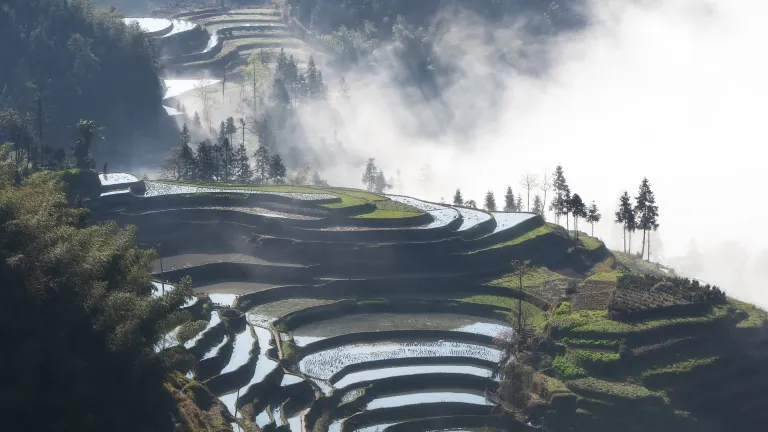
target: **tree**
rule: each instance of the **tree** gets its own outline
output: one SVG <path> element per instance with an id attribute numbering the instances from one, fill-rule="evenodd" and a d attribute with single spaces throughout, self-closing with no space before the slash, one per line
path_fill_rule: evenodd
<path id="1" fill-rule="evenodd" d="M 115 222 L 86 224 L 89 211 L 71 207 L 66 199 L 60 173 L 42 172 L 31 175 L 21 186 L 13 186 L 7 176 L 0 177 L 0 208 L 4 209 L 0 222 L 0 256 L 13 258 L 12 266 L 4 257 L 0 270 L 4 307 L 0 308 L 0 321 L 7 323 L 35 323 L 18 327 L 4 336 L 3 349 L 7 365 L 14 372 L 4 377 L 3 390 L 19 396 L 6 400 L 4 408 L 29 419 L 42 409 L 47 414 L 36 420 L 36 430 L 113 431 L 117 432 L 174 430 L 174 423 L 167 413 L 179 412 L 172 395 L 164 386 L 169 372 L 178 365 L 179 350 L 155 352 L 155 345 L 169 329 L 192 292 L 188 278 L 163 297 L 151 297 L 151 276 L 148 269 L 157 256 L 154 251 L 135 249 L 135 228 L 120 228 Z M 7 418 L 4 427 L 19 431 L 23 421 Z M 183 414 L 176 417 L 183 430 L 191 430 Z"/>
<path id="2" fill-rule="evenodd" d="M 496 205 L 496 201 L 494 195 L 492 191 L 488 191 L 485 197 L 484 206 L 484 208 L 488 211 L 496 211 L 497 206 Z"/>
<path id="3" fill-rule="evenodd" d="M 568 192 L 569 195 L 569 188 L 566 181 L 562 165 L 558 165 L 556 166 L 553 183 L 553 187 L 556 196 L 553 202 L 553 208 L 555 215 L 555 222 L 559 224 L 560 218 L 565 213 L 565 197 Z"/>
<path id="4" fill-rule="evenodd" d="M 181 151 L 179 156 L 182 162 L 182 173 L 181 178 L 184 180 L 196 180 L 196 162 L 194 153 L 188 143 L 184 143 L 181 147 Z"/>
<path id="5" fill-rule="evenodd" d="M 234 118 L 230 116 L 226 119 L 225 132 L 229 139 L 230 144 L 234 147 L 233 140 L 233 136 L 237 131 L 238 130 L 236 124 L 235 126 Z"/>
<path id="6" fill-rule="evenodd" d="M 469 207 L 475 209 L 477 208 L 477 204 L 476 204 L 475 200 L 468 200 L 466 204 L 468 208 Z"/>
<path id="7" fill-rule="evenodd" d="M 511 186 L 508 185 L 508 187 L 504 196 L 505 201 L 504 212 L 516 212 L 520 210 L 516 208 L 515 197 L 512 190 Z"/>
<path id="8" fill-rule="evenodd" d="M 527 173 L 522 176 L 520 182 L 521 186 L 525 188 L 527 192 L 527 211 L 531 212 L 530 201 L 530 195 L 531 191 L 538 186 L 538 179 L 537 175 L 531 173 Z"/>
<path id="9" fill-rule="evenodd" d="M 388 183 L 386 179 L 383 171 L 379 171 L 376 175 L 375 182 L 375 191 L 378 193 L 382 193 L 386 190 L 392 188 L 392 185 Z"/>
<path id="10" fill-rule="evenodd" d="M 219 147 L 219 158 L 220 173 L 219 177 L 225 181 L 230 181 L 233 177 L 235 162 L 235 152 L 228 138 L 225 137 Z"/>
<path id="11" fill-rule="evenodd" d="M 571 198 L 569 208 L 574 217 L 574 226 L 575 236 L 578 240 L 579 237 L 578 224 L 578 217 L 587 218 L 587 213 L 585 205 L 579 194 L 575 193 Z"/>
<path id="12" fill-rule="evenodd" d="M 633 210 L 630 197 L 627 191 L 625 191 L 620 197 L 619 205 L 615 215 L 615 223 L 621 223 L 624 233 L 624 253 L 631 253 L 631 235 L 636 228 L 635 214 Z M 627 247 L 627 234 L 629 234 L 629 247 Z"/>
<path id="13" fill-rule="evenodd" d="M 205 181 L 213 181 L 217 171 L 217 165 L 213 146 L 207 139 L 198 143 L 195 159 L 197 163 L 196 169 L 198 180 Z"/>
<path id="14" fill-rule="evenodd" d="M 542 210 L 540 215 L 545 219 L 546 219 L 545 215 L 547 207 L 546 206 L 547 196 L 547 192 L 552 189 L 552 179 L 547 173 L 545 169 L 544 175 L 542 179 L 538 185 L 539 189 L 543 192 L 543 199 L 541 207 Z"/>
<path id="15" fill-rule="evenodd" d="M 570 228 L 569 217 L 573 210 L 573 203 L 570 190 L 566 188 L 563 193 L 563 195 L 559 198 L 560 206 L 559 213 L 566 216 L 566 231 L 569 232 Z"/>
<path id="16" fill-rule="evenodd" d="M 251 179 L 252 175 L 250 163 L 249 159 L 245 145 L 241 143 L 234 155 L 234 159 L 236 164 L 235 175 L 238 182 L 243 183 L 249 183 Z"/>
<path id="17" fill-rule="evenodd" d="M 378 172 L 375 162 L 375 158 L 369 158 L 366 163 L 362 179 L 363 184 L 366 185 L 367 190 L 370 192 L 374 190 L 376 182 L 377 170 Z"/>
<path id="18" fill-rule="evenodd" d="M 522 197 L 519 193 L 515 204 L 516 211 L 520 212 L 523 211 L 523 204 Z"/>
<path id="19" fill-rule="evenodd" d="M 464 203 L 463 197 L 459 188 L 457 188 L 453 198 L 453 204 L 457 206 L 462 206 Z"/>
<path id="20" fill-rule="evenodd" d="M 182 150 L 182 146 L 171 148 L 165 158 L 161 166 L 161 174 L 163 178 L 178 180 L 183 179 L 184 167 L 184 162 L 181 156 Z"/>
<path id="21" fill-rule="evenodd" d="M 646 233 L 648 233 L 649 250 L 650 248 L 650 230 L 657 230 L 659 226 L 658 221 L 658 208 L 655 204 L 655 197 L 647 178 L 643 178 L 636 198 L 635 213 L 638 217 L 637 223 L 637 227 L 643 230 L 643 242 L 641 252 L 641 258 L 645 255 Z M 650 250 L 648 253 L 648 260 L 650 260 Z"/>
<path id="22" fill-rule="evenodd" d="M 81 169 L 89 169 L 93 168 L 93 159 L 90 152 L 91 143 L 95 135 L 96 136 L 104 140 L 103 132 L 103 128 L 92 121 L 82 119 L 75 125 L 77 137 L 72 146 L 73 153 L 76 160 L 77 167 Z"/>
<path id="23" fill-rule="evenodd" d="M 283 184 L 286 173 L 286 168 L 282 161 L 282 157 L 278 154 L 274 154 L 271 158 L 269 166 L 269 171 L 268 175 L 271 180 L 276 184 Z"/>
<path id="24" fill-rule="evenodd" d="M 543 209 L 543 204 L 540 196 L 538 194 L 534 196 L 533 209 L 533 213 L 537 214 L 543 217 L 544 210 Z"/>
<path id="25" fill-rule="evenodd" d="M 515 260 L 511 262 L 512 274 L 518 279 L 518 288 L 519 292 L 518 299 L 517 329 L 518 334 L 523 334 L 523 325 L 522 318 L 523 314 L 522 307 L 522 298 L 524 297 L 523 290 L 523 278 L 535 269 L 528 260 L 524 261 Z"/>
<path id="26" fill-rule="evenodd" d="M 198 129 L 202 127 L 202 125 L 200 117 L 198 112 L 196 111 L 195 110 L 193 117 L 193 123 Z"/>
<path id="27" fill-rule="evenodd" d="M 269 172 L 271 159 L 268 148 L 262 145 L 253 153 L 254 161 L 254 180 L 259 184 L 265 184 L 269 178 Z"/>
<path id="28" fill-rule="evenodd" d="M 587 222 L 591 224 L 592 228 L 592 237 L 594 237 L 594 224 L 600 222 L 602 216 L 599 212 L 598 208 L 596 205 L 595 201 L 592 201 L 587 214 L 586 218 Z"/>

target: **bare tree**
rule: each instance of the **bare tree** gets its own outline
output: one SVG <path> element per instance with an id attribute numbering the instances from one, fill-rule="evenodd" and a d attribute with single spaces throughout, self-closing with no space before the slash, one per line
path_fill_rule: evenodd
<path id="1" fill-rule="evenodd" d="M 210 133 L 212 130 L 212 122 L 210 110 L 213 100 L 213 94 L 217 91 L 207 84 L 209 84 L 209 82 L 201 72 L 200 78 L 194 86 L 203 109 L 203 118 L 208 124 Z"/>
<path id="2" fill-rule="evenodd" d="M 527 193 L 527 211 L 530 211 L 530 194 L 532 190 L 538 187 L 538 176 L 534 174 L 530 173 L 525 173 L 522 177 L 520 181 L 521 186 L 526 189 Z"/>
<path id="3" fill-rule="evenodd" d="M 519 294 L 518 298 L 517 329 L 518 333 L 522 333 L 523 329 L 523 313 L 522 308 L 523 286 L 523 278 L 534 270 L 534 267 L 531 265 L 529 260 L 523 261 L 516 260 L 511 262 L 513 275 L 518 278 L 518 284 Z"/>
<path id="4" fill-rule="evenodd" d="M 544 217 L 546 213 L 546 208 L 547 192 L 552 189 L 552 179 L 550 178 L 545 169 L 544 175 L 541 181 L 538 185 L 538 188 L 543 192 L 542 212 L 541 216 Z"/>

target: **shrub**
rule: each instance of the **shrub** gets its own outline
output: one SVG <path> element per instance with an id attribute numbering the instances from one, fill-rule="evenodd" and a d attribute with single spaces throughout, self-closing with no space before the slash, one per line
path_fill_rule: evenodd
<path id="1" fill-rule="evenodd" d="M 582 377 L 587 376 L 587 371 L 577 365 L 570 362 L 566 357 L 562 356 L 557 356 L 553 362 L 553 365 L 557 371 L 559 375 L 566 379 L 573 379 Z"/>
<path id="2" fill-rule="evenodd" d="M 84 198 L 95 198 L 100 196 L 101 192 L 101 183 L 98 175 L 94 170 L 76 169 L 70 169 L 56 172 L 57 177 L 66 186 L 66 196 L 70 200 L 77 196 Z"/>
<path id="3" fill-rule="evenodd" d="M 555 312 L 555 316 L 563 316 L 571 314 L 572 310 L 571 302 L 565 301 L 557 308 Z"/>
<path id="4" fill-rule="evenodd" d="M 177 336 L 179 343 L 183 345 L 186 342 L 192 339 L 206 328 L 208 323 L 202 320 L 187 322 L 180 327 Z"/>

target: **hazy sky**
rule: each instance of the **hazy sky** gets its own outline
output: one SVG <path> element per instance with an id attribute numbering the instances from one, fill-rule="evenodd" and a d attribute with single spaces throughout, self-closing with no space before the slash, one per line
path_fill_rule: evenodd
<path id="1" fill-rule="evenodd" d="M 447 90 L 439 106 L 452 109 L 467 128 L 437 139 L 418 138 L 409 132 L 427 120 L 437 104 L 421 105 L 406 100 L 390 86 L 387 70 L 375 75 L 350 76 L 352 103 L 339 107 L 345 128 L 345 145 L 359 154 L 373 156 L 390 176 L 399 168 L 403 174 L 403 192 L 435 200 L 443 197 L 448 201 L 458 186 L 466 197 L 480 201 L 487 190 L 492 189 L 499 200 L 508 183 L 520 193 L 519 176 L 526 171 L 542 172 L 562 163 L 571 189 L 587 201 L 596 200 L 606 220 L 596 228 L 596 234 L 618 249 L 622 232 L 611 223 L 618 198 L 625 188 L 634 196 L 643 177 L 648 176 L 660 207 L 660 234 L 666 257 L 685 255 L 694 237 L 706 262 L 696 276 L 717 283 L 731 283 L 730 291 L 754 300 L 764 295 L 753 280 L 734 277 L 736 255 L 720 255 L 721 244 L 728 241 L 752 273 L 762 273 L 752 261 L 768 241 L 768 229 L 764 220 L 768 204 L 759 198 L 768 136 L 765 105 L 768 94 L 768 60 L 766 54 L 768 2 L 753 0 L 673 0 L 637 2 L 618 0 L 591 2 L 592 25 L 583 32 L 563 37 L 547 49 L 552 67 L 539 77 L 519 76 L 498 69 L 486 54 L 494 49 L 515 48 L 514 26 L 498 29 L 496 46 L 488 46 L 478 21 L 468 18 L 453 27 L 440 48 L 440 55 L 460 64 L 465 78 Z M 335 182 L 359 186 L 359 173 L 346 169 L 327 173 Z M 429 162 L 434 174 L 432 185 L 418 183 L 419 168 Z M 329 125 L 315 121 L 318 131 L 330 137 Z M 500 94 L 497 81 L 503 82 L 501 100 L 491 101 Z"/>

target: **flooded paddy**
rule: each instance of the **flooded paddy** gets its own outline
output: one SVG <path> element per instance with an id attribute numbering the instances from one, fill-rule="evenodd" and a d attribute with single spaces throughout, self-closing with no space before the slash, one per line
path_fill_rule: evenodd
<path id="1" fill-rule="evenodd" d="M 234 349 L 230 361 L 220 373 L 222 374 L 233 371 L 243 365 L 248 361 L 250 352 L 253 348 L 253 345 L 256 340 L 249 326 L 247 326 L 244 331 L 236 336 L 234 343 Z"/>
<path id="2" fill-rule="evenodd" d="M 366 407 L 368 410 L 397 407 L 407 405 L 430 403 L 440 403 L 444 402 L 465 403 L 479 405 L 493 405 L 493 403 L 487 400 L 484 395 L 477 393 L 458 391 L 433 391 L 431 392 L 412 392 L 378 398 L 371 401 Z"/>
<path id="3" fill-rule="evenodd" d="M 346 345 L 312 354 L 302 359 L 299 363 L 300 370 L 307 375 L 326 380 L 346 366 L 352 364 L 369 361 L 396 358 L 423 357 L 442 357 L 446 356 L 478 358 L 495 362 L 500 361 L 500 353 L 498 349 L 469 343 L 446 341 L 416 341 L 414 342 L 384 342 Z"/>
<path id="4" fill-rule="evenodd" d="M 370 313 L 368 314 L 354 314 L 328 320 L 320 321 L 299 327 L 292 331 L 295 343 L 300 346 L 325 338 L 360 332 L 403 330 L 445 330 L 494 336 L 510 328 L 504 321 L 474 317 L 465 315 L 433 313 L 426 314 Z"/>
<path id="5" fill-rule="evenodd" d="M 318 306 L 332 303 L 335 301 L 328 300 L 301 298 L 293 298 L 270 303 L 266 303 L 252 308 L 246 314 L 248 322 L 254 325 L 268 325 L 278 318 L 290 313 L 312 306 Z"/>
<path id="6" fill-rule="evenodd" d="M 476 366 L 464 365 L 451 365 L 447 364 L 435 365 L 426 365 L 405 366 L 371 369 L 350 373 L 334 384 L 335 388 L 343 388 L 349 385 L 365 381 L 401 376 L 434 373 L 444 373 L 465 374 L 488 378 L 492 377 L 492 371 L 488 369 Z"/>
<path id="7" fill-rule="evenodd" d="M 493 233 L 497 233 L 513 227 L 537 215 L 530 213 L 515 213 L 497 212 L 493 212 L 492 215 L 496 219 L 497 225 Z"/>
<path id="8" fill-rule="evenodd" d="M 196 344 L 199 339 L 201 339 L 206 332 L 221 322 L 220 316 L 217 311 L 211 312 L 211 317 L 209 322 L 205 329 L 199 333 L 194 337 L 183 344 L 187 349 L 191 348 Z"/>
<path id="9" fill-rule="evenodd" d="M 242 387 L 242 393 L 246 392 L 250 386 L 262 382 L 266 375 L 277 367 L 277 362 L 267 357 L 266 353 L 270 348 L 270 341 L 272 338 L 270 331 L 262 327 L 254 326 L 253 330 L 258 340 L 259 351 L 254 374 L 251 379 L 246 385 Z"/>

